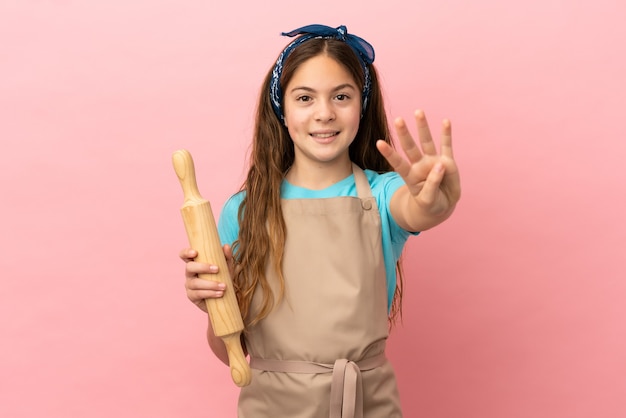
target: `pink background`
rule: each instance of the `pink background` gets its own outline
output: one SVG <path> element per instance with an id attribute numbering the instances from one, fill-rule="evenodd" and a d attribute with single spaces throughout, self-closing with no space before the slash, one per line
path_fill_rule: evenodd
<path id="1" fill-rule="evenodd" d="M 257 92 L 264 74 L 286 40 L 277 33 L 310 23 L 343 24 L 375 45 L 390 115 L 409 117 L 416 107 L 425 109 L 433 127 L 444 117 L 452 118 L 457 157 L 463 176 L 464 196 L 452 220 L 412 241 L 405 252 L 407 279 L 404 322 L 391 335 L 389 356 L 396 366 L 406 417 L 527 418 L 612 418 L 626 415 L 626 289 L 624 259 L 626 193 L 624 187 L 626 84 L 626 7 L 619 0 L 446 1 L 379 2 L 371 6 L 361 0 L 303 2 L 226 2 L 190 0 L 3 0 L 0 6 L 0 193 L 2 213 L 0 220 L 0 417 L 233 417 L 238 393 L 227 372 L 209 353 L 204 341 L 205 317 L 185 299 L 182 266 L 176 255 L 187 242 L 178 210 L 183 196 L 171 166 L 171 152 L 186 147 L 195 157 L 200 187 L 217 214 L 223 202 L 242 182 Z"/>

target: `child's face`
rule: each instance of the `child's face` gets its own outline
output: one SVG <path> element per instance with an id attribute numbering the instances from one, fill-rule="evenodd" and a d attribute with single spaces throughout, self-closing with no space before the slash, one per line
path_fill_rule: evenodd
<path id="1" fill-rule="evenodd" d="M 285 123 L 295 146 L 295 164 L 304 159 L 312 162 L 328 164 L 333 163 L 344 163 L 349 160 L 348 148 L 354 139 L 359 128 L 361 101 L 361 92 L 350 73 L 340 63 L 325 55 L 319 55 L 303 63 L 295 72 L 285 89 L 284 100 Z"/>

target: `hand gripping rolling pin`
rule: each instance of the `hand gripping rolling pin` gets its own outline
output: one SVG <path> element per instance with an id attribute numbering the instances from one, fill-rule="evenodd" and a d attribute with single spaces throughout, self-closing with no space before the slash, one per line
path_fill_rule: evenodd
<path id="1" fill-rule="evenodd" d="M 184 193 L 184 202 L 181 211 L 190 246 L 198 252 L 196 261 L 206 263 L 212 263 L 218 266 L 219 270 L 218 274 L 199 274 L 200 278 L 222 282 L 226 284 L 226 289 L 222 298 L 210 299 L 205 300 L 214 333 L 224 341 L 227 350 L 232 378 L 235 384 L 240 387 L 248 385 L 251 379 L 250 367 L 245 358 L 241 344 L 240 335 L 244 328 L 243 322 L 233 287 L 232 282 L 217 230 L 210 203 L 200 195 L 197 185 L 193 160 L 190 153 L 186 150 L 179 150 L 173 153 L 172 159 L 175 171 L 178 177 Z"/>

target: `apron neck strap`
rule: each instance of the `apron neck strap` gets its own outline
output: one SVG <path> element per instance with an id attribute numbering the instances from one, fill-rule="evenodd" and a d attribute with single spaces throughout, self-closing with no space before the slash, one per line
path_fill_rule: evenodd
<path id="1" fill-rule="evenodd" d="M 352 168 L 355 180 L 355 183 L 358 197 L 361 199 L 371 198 L 373 196 L 371 190 L 368 180 L 363 170 L 359 166 L 352 162 Z"/>

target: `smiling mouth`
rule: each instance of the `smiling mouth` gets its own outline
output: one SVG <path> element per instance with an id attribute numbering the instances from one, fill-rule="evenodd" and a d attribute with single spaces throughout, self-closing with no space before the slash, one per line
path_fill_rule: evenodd
<path id="1" fill-rule="evenodd" d="M 331 132 L 329 133 L 312 133 L 311 136 L 315 138 L 323 139 L 328 138 L 335 136 L 339 134 L 339 132 Z"/>

